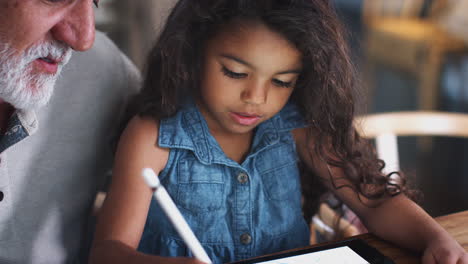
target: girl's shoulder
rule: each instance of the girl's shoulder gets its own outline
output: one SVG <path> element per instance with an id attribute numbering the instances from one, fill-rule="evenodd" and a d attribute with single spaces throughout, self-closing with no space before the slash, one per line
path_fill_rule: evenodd
<path id="1" fill-rule="evenodd" d="M 159 127 L 159 121 L 152 118 L 146 117 L 134 116 L 130 121 L 127 126 L 122 136 L 124 138 L 130 137 L 134 140 L 152 140 L 157 139 L 158 135 Z"/>
<path id="2" fill-rule="evenodd" d="M 162 169 L 166 165 L 168 157 L 168 149 L 160 147 L 157 143 L 158 141 L 159 127 L 159 121 L 152 118 L 136 116 L 130 120 L 119 141 L 119 152 L 124 152 L 128 160 L 135 159 L 135 162 L 141 162 L 150 165 L 156 169 Z"/>

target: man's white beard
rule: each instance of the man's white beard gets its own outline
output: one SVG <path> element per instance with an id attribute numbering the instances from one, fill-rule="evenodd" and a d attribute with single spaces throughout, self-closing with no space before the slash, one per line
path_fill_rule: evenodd
<path id="1" fill-rule="evenodd" d="M 29 110 L 43 106 L 48 102 L 53 92 L 55 83 L 63 67 L 69 60 L 71 56 L 71 48 L 63 44 L 56 42 L 41 43 L 30 48 L 20 55 L 15 55 L 15 50 L 8 44 L 0 42 L 0 99 L 4 100 L 17 109 Z M 34 67 L 33 64 L 36 59 L 48 57 L 57 60 L 61 60 L 56 74 L 52 74 L 33 72 Z"/>

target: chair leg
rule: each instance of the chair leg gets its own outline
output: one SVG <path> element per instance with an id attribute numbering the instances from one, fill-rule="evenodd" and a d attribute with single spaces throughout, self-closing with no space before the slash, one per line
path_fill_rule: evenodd
<path id="1" fill-rule="evenodd" d="M 427 59 L 424 66 L 420 76 L 418 92 L 419 93 L 418 102 L 418 110 L 427 110 L 432 111 L 436 110 L 437 106 L 439 91 L 439 83 L 442 60 L 442 55 L 443 51 L 439 48 L 435 46 L 429 48 Z"/>
<path id="2" fill-rule="evenodd" d="M 363 63 L 363 74 L 362 78 L 363 82 L 362 94 L 365 95 L 365 99 L 362 105 L 362 109 L 357 109 L 357 112 L 362 113 L 367 113 L 374 108 L 375 96 L 377 88 L 378 90 L 376 76 L 377 72 L 376 69 L 378 66 L 378 64 L 374 58 L 372 58 L 370 54 L 367 54 L 365 63 Z"/>
<path id="3" fill-rule="evenodd" d="M 428 56 L 420 76 L 419 85 L 418 110 L 422 110 L 433 111 L 437 110 L 439 98 L 439 83 L 441 72 L 443 51 L 435 45 L 429 48 Z M 419 137 L 418 140 L 418 146 L 422 154 L 431 153 L 433 142 L 432 138 L 428 137 Z"/>

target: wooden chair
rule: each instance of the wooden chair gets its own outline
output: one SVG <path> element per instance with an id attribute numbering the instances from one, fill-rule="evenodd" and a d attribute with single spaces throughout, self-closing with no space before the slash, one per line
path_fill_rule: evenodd
<path id="1" fill-rule="evenodd" d="M 395 112 L 365 115 L 356 118 L 354 124 L 358 132 L 362 137 L 375 140 L 377 153 L 378 157 L 387 162 L 383 173 L 389 173 L 400 169 L 399 165 L 397 137 L 402 136 L 434 136 L 457 137 L 468 138 L 468 114 L 464 113 L 454 113 L 430 111 L 416 111 L 412 112 Z M 337 216 L 336 212 L 330 209 L 326 204 L 321 204 L 318 215 L 314 216 L 312 230 L 318 231 L 321 235 L 327 238 L 332 236 L 333 232 L 330 226 L 334 226 Z M 344 218 L 342 223 L 340 223 L 339 230 L 346 236 L 359 234 L 359 229 L 354 226 Z"/>
<path id="2" fill-rule="evenodd" d="M 386 172 L 400 170 L 399 165 L 397 141 L 397 136 L 436 136 L 459 137 L 468 138 L 468 114 L 431 111 L 415 111 L 413 112 L 394 112 L 368 115 L 359 117 L 355 121 L 355 126 L 362 137 L 375 139 L 378 157 L 384 160 L 387 165 Z M 426 146 L 425 150 L 429 151 Z"/>
<path id="3" fill-rule="evenodd" d="M 351 222 L 347 219 L 342 217 L 327 204 L 323 202 L 320 206 L 317 214 L 313 216 L 310 227 L 311 231 L 310 244 L 315 244 L 321 241 L 316 237 L 317 233 L 321 235 L 323 239 L 327 240 L 327 241 L 335 239 L 336 233 L 333 227 L 337 226 L 341 237 L 348 237 L 360 234 L 361 232 L 356 225 Z"/>
<path id="4" fill-rule="evenodd" d="M 375 82 L 373 78 L 375 67 L 380 64 L 413 75 L 419 80 L 418 95 L 418 110 L 434 110 L 436 106 L 441 69 L 444 61 L 445 55 L 449 53 L 467 52 L 467 46 L 462 38 L 449 33 L 436 23 L 437 17 L 447 5 L 447 0 L 433 0 L 431 9 L 427 18 L 421 18 L 421 13 L 424 2 L 423 0 L 364 0 L 363 7 L 363 23 L 365 31 L 364 43 L 366 55 L 365 74 L 369 85 L 370 95 L 375 87 Z"/>

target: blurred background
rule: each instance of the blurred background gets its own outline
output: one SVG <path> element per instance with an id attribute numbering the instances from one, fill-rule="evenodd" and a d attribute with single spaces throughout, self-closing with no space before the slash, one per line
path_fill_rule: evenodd
<path id="1" fill-rule="evenodd" d="M 353 60 L 362 83 L 357 95 L 359 102 L 358 114 L 398 111 L 433 110 L 456 112 L 468 112 L 468 0 L 334 0 L 339 15 L 348 31 Z M 423 192 L 424 198 L 421 204 L 433 217 L 468 209 L 468 159 L 465 155 L 468 150 L 466 139 L 454 139 L 439 137 L 430 139 L 429 147 L 422 148 L 419 140 L 413 137 L 404 137 L 399 139 L 400 159 L 402 169 L 412 180 L 417 188 Z M 139 68 L 143 70 L 145 57 L 164 22 L 175 0 L 105 0 L 97 10 L 96 17 L 97 28 L 108 34 Z"/>

